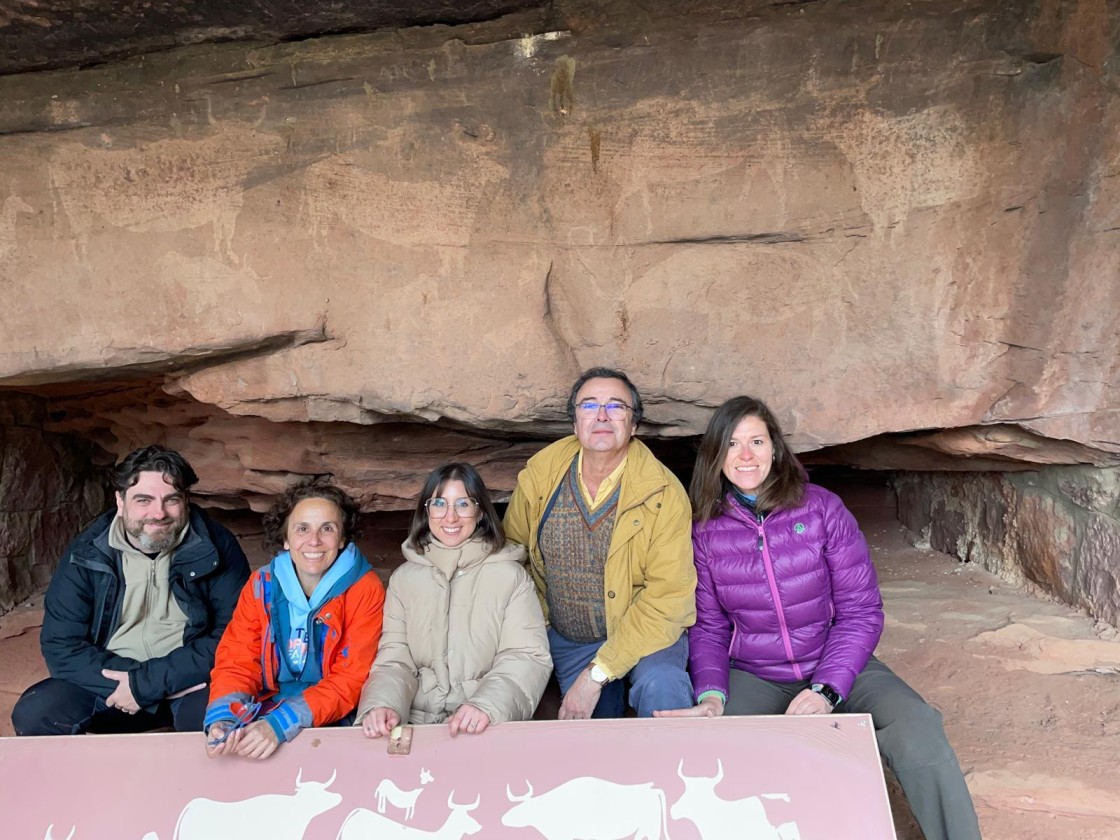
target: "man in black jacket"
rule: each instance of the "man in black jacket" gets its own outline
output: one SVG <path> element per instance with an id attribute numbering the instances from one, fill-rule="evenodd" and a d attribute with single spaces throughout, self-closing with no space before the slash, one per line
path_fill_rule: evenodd
<path id="1" fill-rule="evenodd" d="M 130 453 L 114 470 L 116 509 L 103 514 L 73 540 L 54 575 L 46 596 L 41 648 L 51 676 L 26 690 L 11 714 L 18 735 L 41 735 L 143 731 L 167 725 L 179 731 L 200 731 L 208 698 L 207 687 L 217 645 L 250 572 L 245 556 L 231 533 L 189 502 L 189 489 L 199 478 L 179 453 L 154 444 Z"/>

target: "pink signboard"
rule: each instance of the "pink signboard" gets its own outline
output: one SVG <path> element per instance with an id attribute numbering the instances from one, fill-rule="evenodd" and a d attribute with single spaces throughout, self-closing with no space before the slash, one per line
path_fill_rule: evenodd
<path id="1" fill-rule="evenodd" d="M 870 717 L 865 715 L 507 723 L 479 735 L 450 737 L 445 726 L 416 727 L 408 756 L 388 755 L 386 739 L 367 740 L 357 728 L 307 730 L 265 762 L 204 756 L 203 735 L 176 734 L 0 739 L 0 787 L 5 805 L 3 836 L 23 840 L 291 840 L 318 838 L 325 840 L 459 840 L 464 837 L 563 840 L 804 840 L 813 838 L 877 840 L 895 837 Z"/>

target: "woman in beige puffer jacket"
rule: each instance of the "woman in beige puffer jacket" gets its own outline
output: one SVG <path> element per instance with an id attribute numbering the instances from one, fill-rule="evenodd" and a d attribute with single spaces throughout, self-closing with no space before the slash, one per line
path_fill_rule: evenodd
<path id="1" fill-rule="evenodd" d="M 398 723 L 426 724 L 448 722 L 452 736 L 462 732 L 479 734 L 492 724 L 510 720 L 528 720 L 534 713 L 552 669 L 544 618 L 532 581 L 524 568 L 525 548 L 507 541 L 482 478 L 472 466 L 453 462 L 433 471 L 424 485 L 403 550 L 406 562 L 393 573 L 387 589 L 381 642 L 358 706 L 357 719 L 368 737 L 386 736 Z"/>

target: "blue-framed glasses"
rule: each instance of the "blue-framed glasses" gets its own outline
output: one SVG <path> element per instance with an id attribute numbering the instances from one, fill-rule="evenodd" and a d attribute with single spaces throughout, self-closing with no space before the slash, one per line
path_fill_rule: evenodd
<path id="1" fill-rule="evenodd" d="M 626 418 L 628 412 L 632 410 L 632 407 L 620 401 L 612 401 L 604 404 L 594 401 L 584 401 L 577 404 L 576 409 L 582 414 L 588 416 L 597 416 L 601 408 L 604 409 L 608 418 L 612 420 L 622 420 Z"/>

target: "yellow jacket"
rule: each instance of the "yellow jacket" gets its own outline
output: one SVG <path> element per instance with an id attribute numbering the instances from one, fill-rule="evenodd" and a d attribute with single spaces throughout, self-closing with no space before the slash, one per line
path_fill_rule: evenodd
<path id="1" fill-rule="evenodd" d="M 594 659 L 611 678 L 623 677 L 644 657 L 676 642 L 683 631 L 694 623 L 696 577 L 691 539 L 691 510 L 687 495 L 679 480 L 638 439 L 631 439 L 622 479 L 619 503 L 604 573 L 604 589 L 607 638 Z M 528 547 L 529 568 L 547 618 L 544 563 L 538 542 L 538 531 L 544 510 L 581 446 L 574 434 L 550 445 L 532 457 L 521 472 L 504 520 L 507 538 Z"/>

